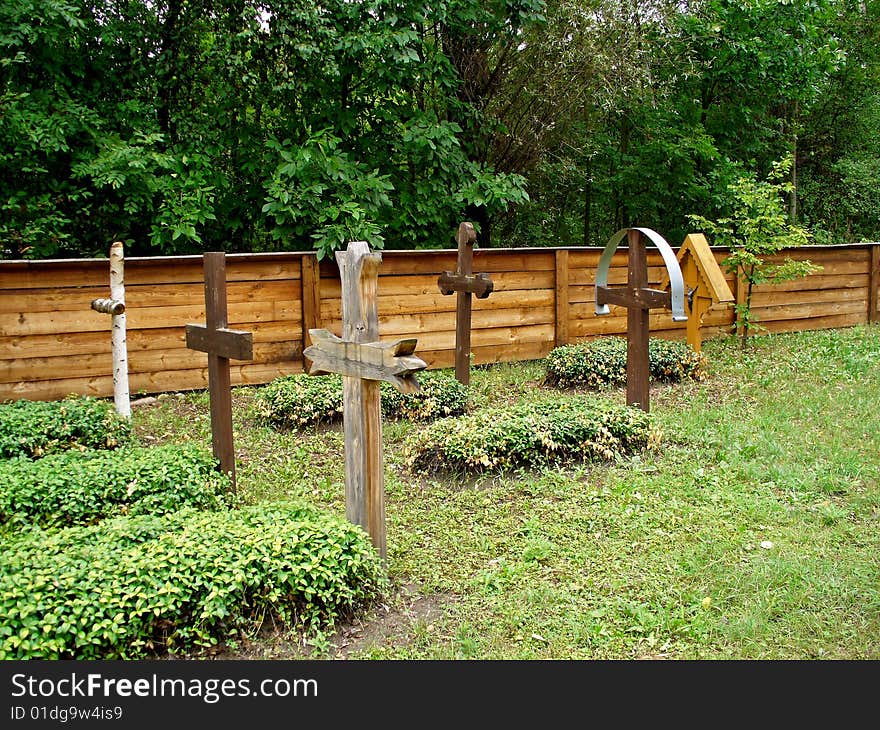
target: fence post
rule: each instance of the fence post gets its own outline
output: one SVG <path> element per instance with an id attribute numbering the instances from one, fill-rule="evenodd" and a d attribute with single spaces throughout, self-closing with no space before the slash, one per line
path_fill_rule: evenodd
<path id="1" fill-rule="evenodd" d="M 874 243 L 871 247 L 870 255 L 869 276 L 868 317 L 868 322 L 872 323 L 880 321 L 880 292 L 880 243 Z"/>
<path id="2" fill-rule="evenodd" d="M 304 254 L 301 258 L 301 291 L 302 311 L 301 315 L 302 329 L 302 351 L 312 344 L 308 330 L 321 328 L 320 295 L 320 267 L 316 254 Z M 304 372 L 308 372 L 310 365 L 309 359 L 302 355 Z"/>
<path id="3" fill-rule="evenodd" d="M 556 250 L 555 255 L 555 346 L 567 345 L 569 341 L 569 252 L 565 250 Z"/>

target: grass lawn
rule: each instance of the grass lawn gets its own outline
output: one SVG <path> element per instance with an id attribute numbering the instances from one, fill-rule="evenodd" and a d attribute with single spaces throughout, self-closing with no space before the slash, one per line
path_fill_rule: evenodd
<path id="1" fill-rule="evenodd" d="M 704 381 L 651 387 L 651 414 L 664 433 L 661 449 L 609 464 L 584 464 L 463 479 L 428 477 L 407 470 L 402 444 L 424 424 L 384 422 L 388 565 L 394 589 L 365 615 L 332 633 L 299 635 L 268 625 L 257 636 L 225 646 L 222 656 L 233 658 L 470 659 L 880 659 L 880 326 L 862 326 L 848 329 L 755 337 L 745 352 L 734 338 L 707 341 L 708 376 Z M 342 424 L 282 433 L 257 422 L 253 386 L 233 389 L 238 490 L 247 504 L 298 497 L 345 516 Z M 154 404 L 133 409 L 134 434 L 143 445 L 192 440 L 211 443 L 207 392 L 162 395 Z M 543 363 L 538 361 L 473 368 L 471 409 L 525 401 L 542 395 Z M 625 403 L 623 389 L 596 392 L 595 398 Z"/>

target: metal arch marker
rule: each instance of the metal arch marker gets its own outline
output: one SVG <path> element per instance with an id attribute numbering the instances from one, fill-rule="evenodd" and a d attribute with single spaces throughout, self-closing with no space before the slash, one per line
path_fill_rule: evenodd
<path id="1" fill-rule="evenodd" d="M 672 309 L 673 321 L 687 321 L 688 317 L 685 311 L 685 293 L 682 273 L 677 259 L 668 243 L 653 230 L 645 228 L 627 228 L 619 231 L 612 236 L 601 256 L 596 274 L 595 295 L 596 315 L 610 315 L 609 304 L 625 307 L 627 311 L 627 366 L 626 389 L 627 404 L 649 412 L 650 374 L 649 341 L 649 314 L 651 309 L 658 308 Z M 655 244 L 661 253 L 669 276 L 669 290 L 652 289 L 647 286 L 647 262 L 645 242 L 646 238 Z M 618 246 L 625 236 L 628 241 L 628 268 L 627 285 L 610 288 L 607 283 L 611 261 Z"/>
<path id="2" fill-rule="evenodd" d="M 609 240 L 600 258 L 596 274 L 596 303 L 595 310 L 597 315 L 607 315 L 611 313 L 607 303 L 599 304 L 599 287 L 607 287 L 608 277 L 611 261 L 620 243 L 630 231 L 637 231 L 654 243 L 661 255 L 668 273 L 670 286 L 669 293 L 673 321 L 680 322 L 687 321 L 688 317 L 685 311 L 685 292 L 682 272 L 675 254 L 665 239 L 653 230 L 646 228 L 625 228 L 614 234 Z"/>

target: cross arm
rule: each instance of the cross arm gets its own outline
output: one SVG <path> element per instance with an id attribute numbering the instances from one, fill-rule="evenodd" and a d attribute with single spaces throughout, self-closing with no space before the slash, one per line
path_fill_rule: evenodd
<path id="1" fill-rule="evenodd" d="M 419 388 L 415 373 L 426 368 L 427 364 L 420 358 L 413 355 L 417 342 L 415 338 L 386 342 L 357 343 L 343 340 L 325 329 L 310 329 L 309 333 L 313 344 L 304 351 L 303 355 L 311 361 L 309 375 L 333 373 L 370 380 L 387 381 L 405 393 L 418 392 Z"/>
<path id="2" fill-rule="evenodd" d="M 488 274 L 484 273 L 468 275 L 445 271 L 438 277 L 438 286 L 442 295 L 450 295 L 456 292 L 468 292 L 473 294 L 479 299 L 487 298 L 494 291 L 494 284 Z"/>
<path id="3" fill-rule="evenodd" d="M 186 344 L 187 348 L 212 354 L 229 359 L 244 360 L 253 360 L 253 336 L 251 332 L 235 330 L 224 328 L 211 329 L 204 325 L 186 324 Z"/>
<path id="4" fill-rule="evenodd" d="M 646 288 L 642 288 L 634 290 L 623 287 L 596 286 L 596 293 L 597 297 L 596 302 L 598 306 L 604 306 L 610 304 L 631 308 L 632 307 L 644 309 L 661 308 L 671 308 L 671 296 L 669 291 Z"/>

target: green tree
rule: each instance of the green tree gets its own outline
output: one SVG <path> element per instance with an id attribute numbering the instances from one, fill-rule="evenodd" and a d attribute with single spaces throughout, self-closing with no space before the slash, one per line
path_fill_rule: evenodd
<path id="1" fill-rule="evenodd" d="M 772 258 L 783 249 L 800 246 L 809 242 L 810 234 L 806 229 L 790 222 L 786 208 L 786 196 L 791 193 L 792 184 L 789 177 L 792 163 L 791 157 L 774 163 L 766 179 L 760 180 L 752 173 L 743 174 L 729 185 L 728 214 L 715 220 L 710 220 L 699 215 L 691 215 L 690 219 L 718 245 L 729 246 L 730 252 L 723 262 L 724 268 L 747 281 L 745 301 L 735 304 L 736 326 L 741 332 L 742 349 L 746 349 L 750 333 L 761 328 L 752 312 L 751 306 L 754 287 L 761 284 L 779 282 L 808 275 L 821 269 L 807 260 L 795 260 L 787 256 L 780 262 Z"/>
<path id="2" fill-rule="evenodd" d="M 765 176 L 773 161 L 796 152 L 787 202 L 789 215 L 798 220 L 798 168 L 810 151 L 799 144 L 806 115 L 825 99 L 836 72 L 845 57 L 835 22 L 840 0 L 703 0 L 681 3 L 581 0 L 553 3 L 548 12 L 548 35 L 534 41 L 534 56 L 556 60 L 563 74 L 574 81 L 556 109 L 548 146 L 528 175 L 531 204 L 526 204 L 510 229 L 519 241 L 604 243 L 614 230 L 634 224 L 653 226 L 675 241 L 688 232 L 688 214 L 698 209 L 706 217 L 718 217 L 729 185 L 744 168 Z M 543 68 L 530 58 L 528 69 Z M 531 94 L 540 100 L 554 95 Z"/>
<path id="3" fill-rule="evenodd" d="M 7 255 L 37 257 L 103 254 L 112 239 L 124 240 L 128 254 L 187 253 L 220 246 L 225 250 L 316 249 L 323 257 L 349 237 L 364 237 L 377 247 L 446 245 L 467 209 L 479 208 L 490 215 L 526 198 L 523 178 L 514 172 L 499 172 L 474 149 L 474 120 L 482 113 L 461 100 L 462 77 L 443 41 L 445 29 L 471 33 L 489 46 L 532 20 L 540 0 L 420 2 L 279 0 L 268 5 L 258 0 L 133 0 L 10 0 L 0 6 L 0 239 Z"/>
<path id="4" fill-rule="evenodd" d="M 838 67 L 822 96 L 804 117 L 801 138 L 801 199 L 800 214 L 821 241 L 880 240 L 880 189 L 876 184 L 880 171 L 880 153 L 876 141 L 880 136 L 880 2 L 870 0 L 856 3 L 842 2 L 837 4 L 836 32 L 840 35 L 846 52 L 845 62 Z"/>

